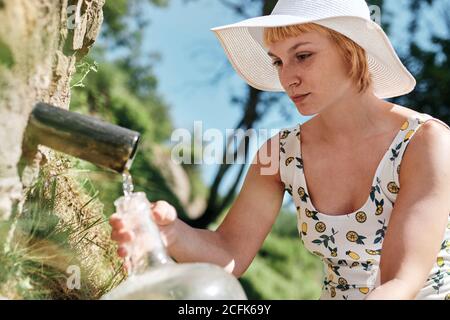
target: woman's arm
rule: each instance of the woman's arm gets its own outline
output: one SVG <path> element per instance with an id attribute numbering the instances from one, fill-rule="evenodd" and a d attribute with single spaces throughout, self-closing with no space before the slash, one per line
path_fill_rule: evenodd
<path id="1" fill-rule="evenodd" d="M 381 278 L 381 285 L 368 295 L 366 299 L 414 299 L 423 286 L 436 259 L 442 241 L 450 211 L 450 130 L 433 120 L 423 124 L 410 143 L 402 161 L 400 176 L 400 191 L 397 197 L 383 244 L 380 266 Z"/>
<path id="2" fill-rule="evenodd" d="M 209 262 L 223 266 L 226 270 L 238 277 L 242 275 L 249 266 L 270 230 L 277 216 L 282 204 L 284 189 L 278 170 L 279 166 L 279 147 L 278 134 L 267 141 L 259 150 L 247 174 L 241 191 L 225 218 L 216 231 L 212 231 L 192 228 L 180 220 L 175 221 L 175 226 L 168 236 L 174 239 L 168 249 L 170 255 L 180 262 Z"/>

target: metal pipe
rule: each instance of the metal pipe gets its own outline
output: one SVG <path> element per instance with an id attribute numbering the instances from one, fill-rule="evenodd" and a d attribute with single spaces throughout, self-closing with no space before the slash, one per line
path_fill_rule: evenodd
<path id="1" fill-rule="evenodd" d="M 59 151 L 90 162 L 99 166 L 111 169 L 117 172 L 121 173 L 129 169 L 134 158 L 140 138 L 140 134 L 138 132 L 102 121 L 91 116 L 88 116 L 58 108 L 45 103 L 37 103 L 30 115 L 27 128 L 25 132 L 24 143 L 26 147 L 32 149 L 39 145 L 44 145 L 55 150 Z"/>

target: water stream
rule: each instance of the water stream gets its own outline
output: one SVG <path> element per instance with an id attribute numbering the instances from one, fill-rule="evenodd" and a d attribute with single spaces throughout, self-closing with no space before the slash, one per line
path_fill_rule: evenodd
<path id="1" fill-rule="evenodd" d="M 129 173 L 128 169 L 125 169 L 122 175 L 123 178 L 122 183 L 124 195 L 125 197 L 129 196 L 133 193 L 134 187 L 131 174 Z"/>

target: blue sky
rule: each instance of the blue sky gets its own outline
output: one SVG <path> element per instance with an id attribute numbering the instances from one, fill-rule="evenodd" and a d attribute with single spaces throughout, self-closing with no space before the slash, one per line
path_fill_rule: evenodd
<path id="1" fill-rule="evenodd" d="M 159 91 L 170 105 L 174 122 L 177 127 L 191 128 L 194 120 L 203 120 L 205 127 L 218 128 L 218 129 L 233 128 L 240 114 L 240 109 L 230 105 L 230 92 L 243 92 L 245 88 L 244 81 L 239 78 L 230 67 L 221 47 L 214 34 L 209 30 L 213 27 L 234 22 L 238 19 L 229 9 L 222 6 L 219 1 L 199 0 L 185 4 L 179 0 L 173 0 L 168 8 L 163 9 L 151 8 L 149 14 L 152 22 L 145 34 L 145 47 L 149 50 L 160 51 L 163 60 L 155 65 L 155 70 L 159 83 Z M 224 80 L 213 85 L 210 80 L 222 70 L 227 70 Z M 176 21 L 176 25 L 172 22 Z"/>
<path id="2" fill-rule="evenodd" d="M 203 121 L 203 129 L 216 128 L 223 131 L 227 128 L 233 128 L 239 118 L 241 109 L 230 104 L 230 92 L 243 92 L 245 85 L 244 81 L 237 76 L 229 65 L 221 46 L 210 29 L 216 26 L 232 23 L 242 19 L 233 14 L 231 10 L 223 6 L 219 1 L 201 0 L 185 3 L 181 0 L 171 0 L 169 7 L 161 9 L 150 7 L 147 13 L 151 20 L 150 26 L 145 30 L 144 39 L 144 48 L 146 52 L 158 51 L 163 59 L 156 64 L 154 70 L 159 82 L 159 92 L 170 107 L 170 113 L 176 128 L 185 128 L 192 130 L 194 121 Z M 395 48 L 401 53 L 404 49 L 405 40 L 403 36 L 408 18 L 405 0 L 398 1 L 386 1 L 387 5 L 382 10 L 382 17 L 392 13 L 395 17 L 391 39 Z M 279 128 L 291 126 L 298 122 L 302 123 L 309 119 L 298 114 L 293 104 L 285 98 L 283 103 L 293 118 L 290 122 L 284 121 L 276 112 L 272 112 L 259 126 L 266 128 Z M 217 166 L 204 165 L 202 169 L 205 182 L 209 183 Z M 219 72 L 228 71 L 221 82 L 212 85 L 210 80 Z M 426 15 L 426 21 L 433 21 L 433 15 Z M 255 152 L 256 148 L 250 151 L 251 157 Z M 424 38 L 424 33 L 419 36 Z"/>

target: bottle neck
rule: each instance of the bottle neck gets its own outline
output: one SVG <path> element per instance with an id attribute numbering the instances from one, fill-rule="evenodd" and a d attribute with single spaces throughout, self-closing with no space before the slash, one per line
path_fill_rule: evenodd
<path id="1" fill-rule="evenodd" d="M 166 249 L 160 235 L 160 232 L 157 226 L 148 213 L 141 219 L 141 224 L 135 231 L 136 238 L 133 244 L 134 257 L 138 257 L 136 262 L 132 262 L 132 274 L 139 274 L 144 272 L 147 270 L 167 264 L 171 264 L 175 263 L 167 253 Z"/>
<path id="2" fill-rule="evenodd" d="M 155 249 L 154 251 L 148 252 L 145 258 L 145 262 L 147 266 L 147 268 L 151 268 L 156 267 L 167 264 L 171 264 L 175 263 L 173 259 L 169 256 L 168 255 L 165 249 L 161 250 L 162 249 Z"/>
<path id="3" fill-rule="evenodd" d="M 144 192 L 133 192 L 131 177 L 128 173 L 124 173 L 124 191 L 125 195 L 114 202 L 117 212 L 124 218 L 124 224 L 134 233 L 134 239 L 127 246 L 128 255 L 127 257 L 130 267 L 129 271 L 131 275 L 144 272 L 148 269 L 165 264 L 175 263 L 168 255 L 160 235 L 160 232 L 158 227 L 151 217 L 151 206 Z"/>

